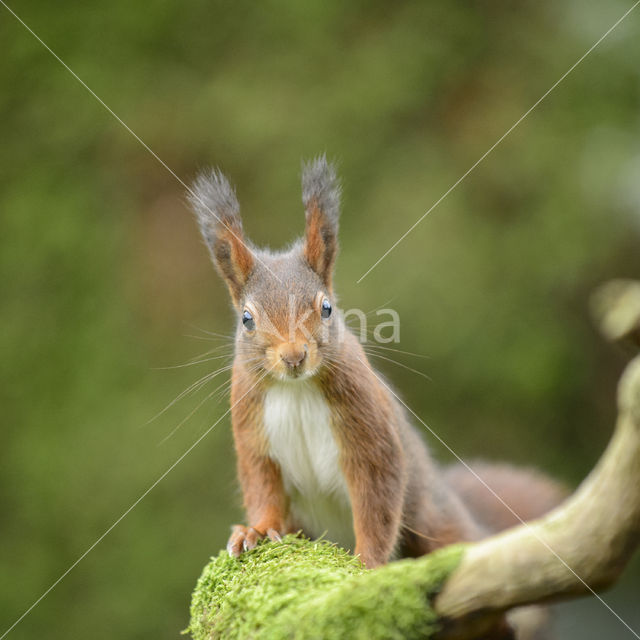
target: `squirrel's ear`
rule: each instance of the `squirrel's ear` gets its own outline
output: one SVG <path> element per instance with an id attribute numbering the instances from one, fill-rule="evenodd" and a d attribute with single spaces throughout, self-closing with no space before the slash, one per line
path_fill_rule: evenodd
<path id="1" fill-rule="evenodd" d="M 201 232 L 208 247 L 214 264 L 228 286 L 234 305 L 238 306 L 242 290 L 254 265 L 254 258 L 250 248 L 245 241 L 239 211 L 239 206 L 235 192 L 224 175 L 219 170 L 213 169 L 202 174 L 197 178 L 188 194 L 188 198 L 196 215 Z"/>
<path id="2" fill-rule="evenodd" d="M 312 268 L 321 278 L 330 291 L 332 286 L 332 272 L 338 249 L 338 226 L 341 188 L 334 167 L 326 161 L 326 157 L 323 155 L 303 165 L 302 180 L 302 198 L 306 213 L 306 225 L 304 249 L 304 256 Z"/>

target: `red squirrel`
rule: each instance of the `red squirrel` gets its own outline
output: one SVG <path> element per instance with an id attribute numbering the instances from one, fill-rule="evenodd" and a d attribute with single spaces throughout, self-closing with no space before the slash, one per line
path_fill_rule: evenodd
<path id="1" fill-rule="evenodd" d="M 244 238 L 236 193 L 224 175 L 215 169 L 199 176 L 188 195 L 214 264 L 228 287 L 238 321 L 231 385 L 231 415 L 239 478 L 248 524 L 234 526 L 226 549 L 235 556 L 253 548 L 262 537 L 277 541 L 286 533 L 301 531 L 311 538 L 322 535 L 357 554 L 368 569 L 378 566 L 397 556 L 419 556 L 452 542 L 476 539 L 518 521 L 465 466 L 442 469 L 431 457 L 426 444 L 408 420 L 402 405 L 370 363 L 358 339 L 349 331 L 337 309 L 333 285 L 333 271 L 338 249 L 338 226 L 341 188 L 334 169 L 323 156 L 303 166 L 302 192 L 306 218 L 305 236 L 281 253 L 258 249 Z M 481 466 L 477 474 L 524 520 L 540 515 L 561 499 L 560 489 L 541 475 L 504 466 Z"/>

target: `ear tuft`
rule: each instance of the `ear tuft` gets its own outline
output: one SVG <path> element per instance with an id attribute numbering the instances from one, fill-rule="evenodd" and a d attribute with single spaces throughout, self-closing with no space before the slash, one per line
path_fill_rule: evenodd
<path id="1" fill-rule="evenodd" d="M 217 169 L 212 169 L 199 175 L 188 193 L 188 198 L 196 215 L 199 226 L 214 263 L 219 272 L 228 285 L 234 304 L 238 305 L 243 287 L 254 266 L 254 258 L 251 250 L 244 239 L 238 201 L 234 190 L 225 176 Z"/>
<path id="2" fill-rule="evenodd" d="M 321 278 L 330 291 L 332 287 L 332 272 L 338 249 L 338 226 L 340 206 L 341 187 L 334 168 L 327 160 L 324 154 L 307 163 L 303 164 L 302 183 L 302 197 L 306 212 L 306 225 L 304 251 L 305 258 L 311 267 Z"/>
<path id="3" fill-rule="evenodd" d="M 335 167 L 326 160 L 327 155 L 323 154 L 308 162 L 303 163 L 302 180 L 302 200 L 307 212 L 311 209 L 314 202 L 335 227 L 336 233 L 339 217 L 341 193 L 341 186 L 336 174 Z"/>
<path id="4" fill-rule="evenodd" d="M 207 244 L 211 249 L 220 226 L 236 227 L 243 228 L 239 214 L 240 208 L 235 191 L 224 174 L 219 169 L 213 168 L 200 174 L 194 182 L 192 187 L 188 194 L 188 199 L 195 213 L 202 234 Z"/>

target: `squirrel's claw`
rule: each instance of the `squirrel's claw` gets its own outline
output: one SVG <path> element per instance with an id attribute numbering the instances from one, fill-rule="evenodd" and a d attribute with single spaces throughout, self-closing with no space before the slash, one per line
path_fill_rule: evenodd
<path id="1" fill-rule="evenodd" d="M 274 542 L 281 542 L 282 538 L 279 532 L 273 528 L 269 528 L 266 533 L 270 540 Z"/>
<path id="2" fill-rule="evenodd" d="M 242 525 L 235 525 L 232 529 L 232 533 L 228 541 L 226 549 L 230 556 L 239 557 L 242 552 L 247 528 Z"/>
<path id="3" fill-rule="evenodd" d="M 246 527 L 242 525 L 235 525 L 232 529 L 232 533 L 228 541 L 226 549 L 229 555 L 234 557 L 238 557 L 245 551 L 249 551 L 255 548 L 259 540 L 267 537 L 274 542 L 280 542 L 282 538 L 279 532 L 272 528 L 267 529 L 265 534 L 260 533 L 255 527 Z"/>
<path id="4" fill-rule="evenodd" d="M 258 532 L 255 528 L 249 527 L 246 532 L 246 534 L 243 543 L 243 550 L 246 551 L 252 550 L 257 544 L 260 539 L 264 537 L 263 535 Z"/>

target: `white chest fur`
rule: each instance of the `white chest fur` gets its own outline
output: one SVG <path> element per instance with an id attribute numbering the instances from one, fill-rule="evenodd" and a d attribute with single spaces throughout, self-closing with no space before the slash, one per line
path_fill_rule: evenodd
<path id="1" fill-rule="evenodd" d="M 353 551 L 354 539 L 351 509 L 346 483 L 339 462 L 339 451 L 331 428 L 331 412 L 322 391 L 310 381 L 276 382 L 266 393 L 264 407 L 264 426 L 270 449 L 269 454 L 280 466 L 285 490 L 289 498 L 293 525 L 302 527 L 306 534 L 315 537 L 325 534 L 328 539 Z"/>

